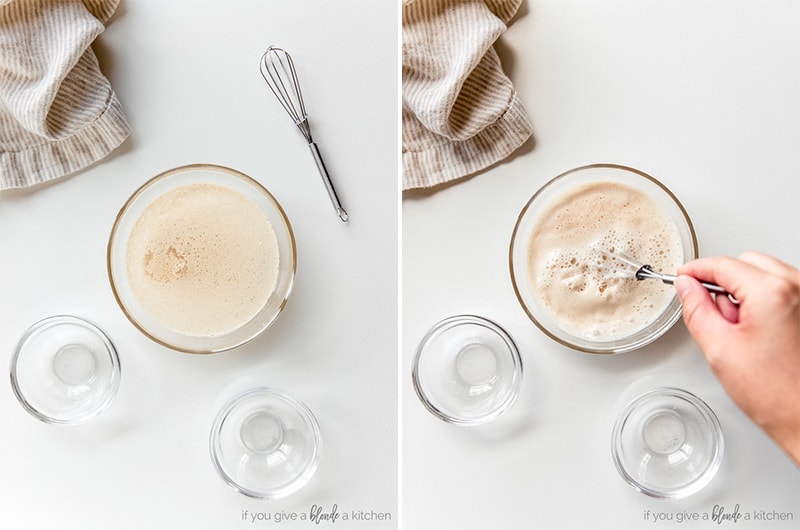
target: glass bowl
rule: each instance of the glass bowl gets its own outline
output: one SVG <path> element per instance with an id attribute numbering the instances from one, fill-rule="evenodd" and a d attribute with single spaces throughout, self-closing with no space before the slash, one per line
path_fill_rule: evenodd
<path id="1" fill-rule="evenodd" d="M 711 481 L 720 467 L 724 448 L 724 441 L 718 418 L 705 402 L 689 392 L 673 388 L 662 388 L 650 391 L 636 398 L 622 410 L 613 428 L 612 437 L 612 455 L 614 463 L 622 478 L 637 490 L 649 496 L 665 499 L 684 498 L 699 491 Z"/>
<path id="2" fill-rule="evenodd" d="M 433 414 L 444 421 L 463 426 L 479 425 L 495 419 L 505 412 L 513 403 L 518 393 L 522 375 L 522 364 L 519 352 L 513 340 L 503 328 L 488 319 L 471 315 L 459 315 L 444 319 L 433 326 L 422 340 L 417 349 L 412 372 L 412 382 L 417 395 L 425 407 Z"/>
<path id="3" fill-rule="evenodd" d="M 225 482 L 244 495 L 260 499 L 273 499 L 285 497 L 301 489 L 312 477 L 317 470 L 321 449 L 321 438 L 317 420 L 305 405 L 284 393 L 270 388 L 257 388 L 238 395 L 222 408 L 216 417 L 210 433 L 210 453 L 214 467 Z"/>
<path id="4" fill-rule="evenodd" d="M 190 353 L 211 353 L 230 349 L 250 341 L 270 326 L 280 314 L 293 287 L 296 268 L 296 251 L 293 231 L 284 210 L 270 192 L 249 176 L 227 167 L 204 164 L 194 164 L 169 170 L 151 179 L 136 191 L 120 210 L 112 229 L 107 250 L 108 275 L 115 298 L 128 319 L 149 338 L 169 348 Z"/>
<path id="5" fill-rule="evenodd" d="M 60 315 L 46 318 L 32 325 L 23 335 L 17 345 L 11 360 L 10 377 L 13 391 L 23 408 L 43 422 L 54 424 L 75 425 L 87 422 L 95 417 L 108 407 L 118 391 L 121 375 L 119 358 L 115 348 L 108 336 L 94 324 L 77 316 Z"/>
<path id="6" fill-rule="evenodd" d="M 606 286 L 606 276 L 599 279 L 576 268 L 584 264 L 599 275 L 602 270 L 604 239 L 597 239 L 593 245 L 571 245 L 571 241 L 549 240 L 538 255 L 530 250 L 531 241 L 538 228 L 558 217 L 573 225 L 565 230 L 581 230 L 573 227 L 609 227 L 607 239 L 622 238 L 621 248 L 633 243 L 633 237 L 622 237 L 633 233 L 647 245 L 647 250 L 655 253 L 660 240 L 653 236 L 635 233 L 642 225 L 631 222 L 627 225 L 617 224 L 622 206 L 616 208 L 608 217 L 600 210 L 595 218 L 590 209 L 577 213 L 570 209 L 575 204 L 565 197 L 580 190 L 608 184 L 621 187 L 641 196 L 661 214 L 656 219 L 675 241 L 680 240 L 680 249 L 675 245 L 673 260 L 680 264 L 698 257 L 697 239 L 692 223 L 685 209 L 671 191 L 656 179 L 636 169 L 613 164 L 596 164 L 570 170 L 550 180 L 531 197 L 518 216 L 511 239 L 509 251 L 509 268 L 514 291 L 521 306 L 533 323 L 552 339 L 570 348 L 589 353 L 616 353 L 634 350 L 650 343 L 665 333 L 681 316 L 682 306 L 673 289 L 648 280 L 639 282 L 632 277 L 624 279 L 619 272 L 608 272 L 609 283 L 618 291 L 609 290 L 605 295 L 609 301 L 625 288 L 629 294 L 634 289 L 671 289 L 659 292 L 659 304 L 650 315 L 641 316 L 641 326 L 629 330 L 623 315 L 617 321 L 602 322 L 591 310 L 580 316 L 580 326 L 569 327 L 566 323 L 579 304 L 571 304 L 566 310 L 568 316 L 559 318 L 551 311 L 533 286 L 532 270 L 536 270 L 532 256 L 554 270 L 560 267 L 563 271 L 556 271 L 560 289 L 593 290 L 596 286 L 601 294 Z M 559 262 L 571 253 L 580 256 L 577 261 Z M 597 323 L 585 324 L 589 318 L 598 318 Z M 551 256 L 556 245 L 563 245 L 555 251 L 555 258 Z"/>

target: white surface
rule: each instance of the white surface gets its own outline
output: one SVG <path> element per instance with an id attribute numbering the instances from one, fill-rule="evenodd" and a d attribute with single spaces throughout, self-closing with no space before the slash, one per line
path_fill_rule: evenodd
<path id="1" fill-rule="evenodd" d="M 517 215 L 530 196 L 549 179 L 566 170 L 591 162 L 627 163 L 660 179 L 681 199 L 694 221 L 703 255 L 738 254 L 747 249 L 763 250 L 799 265 L 797 150 L 800 145 L 800 32 L 800 5 L 795 2 L 609 0 L 605 1 L 529 0 L 499 44 L 501 58 L 533 120 L 536 136 L 514 158 L 472 178 L 429 194 L 407 194 L 402 205 L 402 319 L 403 493 L 404 525 L 411 529 L 566 529 L 713 528 L 786 529 L 800 527 L 800 471 L 729 400 L 681 323 L 651 346 L 630 354 L 600 357 L 571 351 L 550 341 L 528 320 L 513 295 L 507 264 L 508 244 Z M 682 387 L 705 399 L 719 416 L 726 438 L 726 454 L 719 474 L 705 490 L 683 501 L 658 501 L 641 495 L 620 480 L 609 455 L 612 420 L 625 402 L 645 389 L 663 385 Z M 428 328 L 442 317 L 471 312 L 499 321 L 517 341 L 523 355 L 524 371 L 521 395 L 508 414 L 495 423 L 476 428 L 458 428 L 436 419 L 423 408 L 411 390 L 410 371 L 415 347 Z M 740 514 L 763 510 L 792 513 L 794 521 L 704 521 L 718 506 L 730 514 L 738 504 Z M 667 513 L 674 521 L 655 524 L 646 511 Z M 683 512 L 697 513 L 701 520 L 676 523 Z"/>
<path id="2" fill-rule="evenodd" d="M 46 425 L 29 416 L 16 401 L 7 382 L 0 396 L 2 472 L 0 483 L 0 528 L 162 529 L 310 528 L 314 523 L 273 523 L 280 512 L 307 514 L 315 504 L 326 510 L 390 512 L 389 523 L 336 520 L 336 528 L 397 528 L 397 520 L 397 94 L 397 9 L 394 3 L 365 0 L 305 1 L 125 0 L 96 46 L 101 65 L 121 100 L 133 131 L 126 143 L 106 160 L 71 178 L 30 191 L 3 193 L 0 197 L 0 360 L 6 367 L 19 335 L 34 321 L 53 314 L 73 313 L 96 321 L 115 340 L 122 362 L 122 387 L 111 408 L 89 424 L 69 429 Z M 105 247 L 113 219 L 127 197 L 150 177 L 171 167 L 198 162 L 225 164 L 257 178 L 279 199 L 293 224 L 299 252 L 296 286 L 283 315 L 257 341 L 233 351 L 209 356 L 193 356 L 161 348 L 137 332 L 114 303 L 105 272 Z M 305 489 L 282 501 L 253 501 L 233 491 L 216 475 L 208 455 L 208 434 L 216 410 L 238 391 L 260 385 L 275 386 L 305 402 L 318 417 L 324 441 L 319 471 Z M 316 139 L 351 220 L 347 226 L 338 221 L 305 143 L 258 73 L 258 59 L 270 43 L 285 46 L 294 57 Z M 272 521 L 252 523 L 241 519 L 244 512 L 271 514 Z"/>

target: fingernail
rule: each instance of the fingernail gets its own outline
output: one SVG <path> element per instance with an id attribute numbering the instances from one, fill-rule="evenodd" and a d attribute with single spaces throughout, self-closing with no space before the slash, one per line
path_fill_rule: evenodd
<path id="1" fill-rule="evenodd" d="M 683 300 L 690 290 L 691 286 L 688 279 L 684 276 L 678 276 L 675 280 L 673 284 L 675 288 L 680 299 Z"/>

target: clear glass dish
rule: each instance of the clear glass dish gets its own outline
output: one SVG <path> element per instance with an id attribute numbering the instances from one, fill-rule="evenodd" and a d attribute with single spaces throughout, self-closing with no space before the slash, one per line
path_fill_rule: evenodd
<path id="1" fill-rule="evenodd" d="M 169 170 L 151 179 L 136 191 L 121 209 L 112 228 L 107 251 L 107 264 L 110 283 L 117 302 L 128 319 L 142 332 L 151 339 L 170 348 L 189 353 L 212 353 L 230 349 L 250 341 L 269 327 L 277 318 L 286 304 L 294 283 L 296 268 L 296 252 L 294 235 L 289 221 L 282 207 L 269 191 L 251 177 L 232 169 L 220 166 L 204 164 L 194 164 Z M 278 271 L 275 286 L 263 305 L 253 317 L 232 329 L 217 333 L 194 334 L 174 329 L 153 315 L 136 295 L 128 273 L 127 252 L 132 230 L 145 209 L 164 194 L 191 184 L 214 184 L 237 192 L 253 203 L 266 217 L 274 231 L 278 247 Z M 259 241 L 253 241 L 250 245 L 259 245 Z"/>
<path id="2" fill-rule="evenodd" d="M 453 424 L 464 426 L 478 425 L 494 420 L 505 412 L 515 401 L 521 384 L 522 372 L 522 361 L 516 345 L 506 331 L 497 324 L 487 319 L 471 315 L 459 315 L 447 318 L 434 325 L 421 341 L 416 352 L 412 373 L 412 382 L 417 395 L 425 407 L 438 418 Z"/>
<path id="3" fill-rule="evenodd" d="M 530 239 L 534 229 L 551 207 L 567 193 L 585 185 L 608 182 L 625 185 L 643 193 L 653 201 L 667 218 L 672 220 L 680 238 L 683 251 L 683 261 L 690 261 L 698 256 L 697 240 L 693 225 L 687 212 L 672 192 L 656 179 L 638 170 L 624 166 L 608 164 L 597 164 L 577 168 L 566 172 L 550 180 L 531 197 L 519 215 L 512 234 L 509 250 L 509 270 L 514 291 L 522 308 L 533 323 L 542 331 L 554 340 L 570 348 L 591 353 L 617 353 L 634 350 L 652 342 L 662 335 L 681 318 L 682 307 L 676 294 L 666 308 L 646 326 L 626 336 L 610 339 L 596 338 L 564 329 L 544 306 L 534 291 L 529 278 L 528 252 Z"/>
<path id="4" fill-rule="evenodd" d="M 260 499 L 275 499 L 285 497 L 301 489 L 314 475 L 318 466 L 322 443 L 318 423 L 311 411 L 302 403 L 282 392 L 271 388 L 257 388 L 243 393 L 235 397 L 220 410 L 215 419 L 210 436 L 210 453 L 213 465 L 222 479 L 236 490 L 247 496 Z"/>
<path id="5" fill-rule="evenodd" d="M 679 499 L 694 494 L 703 488 L 713 479 L 721 464 L 724 448 L 724 440 L 719 420 L 706 403 L 696 396 L 686 391 L 674 388 L 662 388 L 650 391 L 636 398 L 622 410 L 613 428 L 612 435 L 612 457 L 615 465 L 622 478 L 637 490 L 651 497 L 666 499 Z"/>
<path id="6" fill-rule="evenodd" d="M 18 343 L 11 360 L 10 377 L 13 391 L 23 408 L 39 420 L 53 424 L 76 425 L 93 419 L 110 405 L 119 388 L 121 373 L 119 357 L 113 344 L 106 334 L 95 324 L 75 316 L 61 315 L 46 318 L 32 325 L 23 335 Z"/>

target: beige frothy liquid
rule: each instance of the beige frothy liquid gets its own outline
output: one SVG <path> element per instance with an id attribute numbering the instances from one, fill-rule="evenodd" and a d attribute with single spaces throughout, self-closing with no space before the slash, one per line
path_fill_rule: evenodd
<path id="1" fill-rule="evenodd" d="M 215 336 L 234 330 L 253 318 L 266 303 L 277 281 L 279 258 L 278 244 L 275 231 L 264 213 L 250 200 L 239 192 L 217 184 L 202 183 L 184 185 L 163 194 L 146 207 L 132 229 L 127 248 L 127 271 L 133 292 L 148 313 L 164 326 L 178 333 L 193 336 Z"/>
<path id="2" fill-rule="evenodd" d="M 644 328 L 657 318 L 674 298 L 674 288 L 653 280 L 636 281 L 625 272 L 631 270 L 618 260 L 604 255 L 599 249 L 622 251 L 659 271 L 674 273 L 684 259 L 681 239 L 675 224 L 647 194 L 623 184 L 604 182 L 583 185 L 560 197 L 544 214 L 531 235 L 528 250 L 529 278 L 536 297 L 560 328 L 574 335 L 592 340 L 609 341 L 626 337 Z"/>

